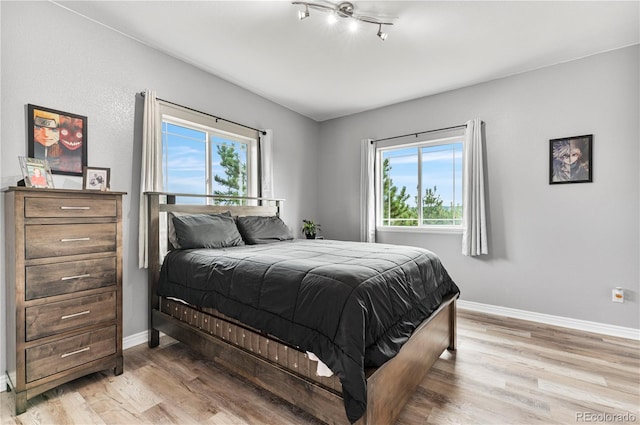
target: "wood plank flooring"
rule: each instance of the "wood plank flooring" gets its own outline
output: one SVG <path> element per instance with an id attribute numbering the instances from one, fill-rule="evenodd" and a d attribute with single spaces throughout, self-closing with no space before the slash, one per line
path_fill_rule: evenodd
<path id="1" fill-rule="evenodd" d="M 459 309 L 458 351 L 454 354 L 445 351 L 402 412 L 398 425 L 447 424 L 529 424 L 640 423 L 640 342 L 582 332 L 473 312 Z M 317 421 L 296 408 L 205 360 L 181 344 L 167 338 L 155 350 L 142 345 L 124 351 L 125 373 L 117 377 L 108 372 L 94 374 L 59 387 L 31 400 L 27 412 L 15 417 L 12 393 L 0 393 L 1 424 L 216 424 L 220 425 L 271 424 L 277 425 L 300 424 L 319 425 Z"/>

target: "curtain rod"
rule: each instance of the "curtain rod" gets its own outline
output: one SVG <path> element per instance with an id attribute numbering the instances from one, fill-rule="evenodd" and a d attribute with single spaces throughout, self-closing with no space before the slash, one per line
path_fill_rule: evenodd
<path id="1" fill-rule="evenodd" d="M 461 124 L 463 125 L 459 125 L 442 128 L 411 133 L 403 135 L 396 136 L 385 138 L 374 140 L 371 141 L 372 144 L 377 142 L 391 140 L 399 138 L 401 138 L 413 135 L 416 137 L 420 134 L 425 134 L 435 132 L 455 129 L 462 128 L 466 127 L 466 124 Z"/>
<path id="2" fill-rule="evenodd" d="M 182 105 L 164 99 L 158 98 L 156 100 L 160 101 L 189 110 L 190 111 L 202 114 L 221 120 L 243 127 L 256 131 L 265 136 L 266 131 L 258 129 L 242 124 L 229 120 L 216 116 L 212 114 L 201 111 Z M 145 92 L 143 91 L 139 93 L 143 97 L 145 97 Z"/>

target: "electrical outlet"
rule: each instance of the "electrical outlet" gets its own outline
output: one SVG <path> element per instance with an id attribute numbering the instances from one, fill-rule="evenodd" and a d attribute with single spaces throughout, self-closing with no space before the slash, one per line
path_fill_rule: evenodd
<path id="1" fill-rule="evenodd" d="M 612 302 L 624 303 L 624 292 L 622 288 L 621 287 L 617 287 L 613 289 L 612 290 Z"/>

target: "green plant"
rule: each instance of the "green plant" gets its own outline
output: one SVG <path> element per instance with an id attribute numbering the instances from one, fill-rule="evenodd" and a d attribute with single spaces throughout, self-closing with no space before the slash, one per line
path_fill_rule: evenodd
<path id="1" fill-rule="evenodd" d="M 313 237 L 317 234 L 320 229 L 320 225 L 315 223 L 313 220 L 309 220 L 303 219 L 303 225 L 301 231 L 302 229 L 303 234 L 309 238 L 309 237 Z"/>

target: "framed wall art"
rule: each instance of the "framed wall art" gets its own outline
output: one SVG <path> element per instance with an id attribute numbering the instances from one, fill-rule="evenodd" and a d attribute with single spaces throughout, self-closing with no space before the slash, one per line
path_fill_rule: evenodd
<path id="1" fill-rule="evenodd" d="M 550 140 L 549 155 L 549 162 L 550 166 L 549 175 L 549 184 L 581 183 L 588 182 L 592 182 L 593 159 L 592 155 L 593 145 L 593 135 L 584 135 Z"/>
<path id="2" fill-rule="evenodd" d="M 29 104 L 28 109 L 27 131 L 28 135 L 28 156 L 33 158 L 47 161 L 52 173 L 59 174 L 82 176 L 83 168 L 87 163 L 87 117 L 75 114 Z"/>
<path id="3" fill-rule="evenodd" d="M 25 157 L 21 156 L 19 159 L 24 181 L 26 187 L 45 188 L 54 188 L 53 178 L 47 161 L 39 159 Z"/>
<path id="4" fill-rule="evenodd" d="M 110 168 L 90 167 L 83 167 L 83 190 L 97 190 L 104 191 L 109 190 L 110 186 Z"/>

